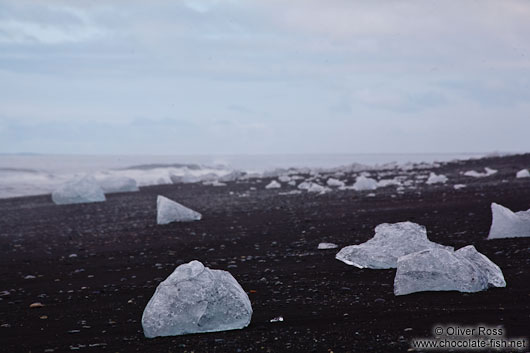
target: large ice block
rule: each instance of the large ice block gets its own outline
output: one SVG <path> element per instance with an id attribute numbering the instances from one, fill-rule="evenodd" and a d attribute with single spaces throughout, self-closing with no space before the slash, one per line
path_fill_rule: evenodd
<path id="1" fill-rule="evenodd" d="M 501 205 L 494 203 L 491 204 L 492 216 L 492 222 L 489 234 L 488 239 L 522 237 L 530 237 L 530 209 L 526 211 L 513 212 L 509 209 Z"/>
<path id="2" fill-rule="evenodd" d="M 167 224 L 173 222 L 186 222 L 200 220 L 203 216 L 201 214 L 178 203 L 163 196 L 159 195 L 157 199 L 157 224 Z"/>
<path id="3" fill-rule="evenodd" d="M 93 176 L 83 176 L 85 177 L 76 178 L 62 185 L 51 193 L 52 201 L 56 204 L 65 204 L 88 203 L 105 201 L 106 199 L 103 191 L 96 180 Z"/>
<path id="4" fill-rule="evenodd" d="M 211 270 L 198 261 L 193 261 L 189 263 L 178 266 L 168 278 L 159 284 L 153 296 L 145 307 L 142 318 L 142 325 L 145 336 L 149 338 L 160 336 L 169 336 L 239 329 L 246 327 L 251 322 L 252 310 L 250 301 L 246 293 L 230 273 L 222 270 Z"/>

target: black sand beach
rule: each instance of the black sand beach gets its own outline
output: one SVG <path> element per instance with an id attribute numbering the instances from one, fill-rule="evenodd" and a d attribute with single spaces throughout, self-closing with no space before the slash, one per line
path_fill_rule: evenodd
<path id="1" fill-rule="evenodd" d="M 434 170 L 449 177 L 447 184 L 421 185 L 400 195 L 394 186 L 377 189 L 375 197 L 367 197 L 368 192 L 336 191 L 323 195 L 304 193 L 297 195 L 278 195 L 295 187 L 269 190 L 263 188 L 271 179 L 230 182 L 224 187 L 184 184 L 143 187 L 140 192 L 108 195 L 106 203 L 56 206 L 48 195 L 0 200 L 0 352 L 98 352 L 400 352 L 409 350 L 412 337 L 431 337 L 434 324 L 503 325 L 508 337 L 530 336 L 530 238 L 486 240 L 491 221 L 490 203 L 495 201 L 515 211 L 530 209 L 530 178 L 515 179 L 516 170 L 530 167 L 530 154 L 447 163 Z M 377 224 L 410 220 L 426 226 L 430 240 L 458 248 L 471 244 L 501 267 L 508 286 L 471 294 L 452 292 L 426 292 L 397 297 L 393 293 L 394 270 L 361 270 L 335 260 L 337 250 L 317 250 L 318 242 L 335 242 L 340 247 L 363 242 L 372 237 Z M 144 338 L 140 321 L 143 310 L 158 284 L 179 265 L 197 258 L 211 268 L 229 270 L 248 293 L 254 312 L 251 324 L 244 330 L 151 339 Z M 160 194 L 178 201 L 202 213 L 205 218 L 198 222 L 156 226 L 156 197 Z M 464 177 L 460 172 L 484 167 L 496 168 L 499 173 L 483 178 Z M 29 308 L 35 301 L 44 304 L 42 308 Z M 468 186 L 456 191 L 452 185 L 460 183 Z M 283 316 L 284 322 L 269 322 L 276 316 Z M 356 175 L 350 174 L 346 178 L 350 186 Z M 416 174 L 428 175 L 429 170 L 415 170 Z"/>

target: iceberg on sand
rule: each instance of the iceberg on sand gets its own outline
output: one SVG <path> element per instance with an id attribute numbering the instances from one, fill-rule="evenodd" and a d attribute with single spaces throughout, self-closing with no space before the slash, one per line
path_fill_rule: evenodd
<path id="1" fill-rule="evenodd" d="M 441 245 L 428 240 L 425 227 L 411 222 L 401 222 L 392 224 L 386 223 L 378 225 L 375 229 L 375 236 L 366 242 L 358 245 L 353 245 L 342 248 L 336 256 L 337 259 L 347 264 L 361 268 L 384 269 L 395 268 L 399 257 L 412 253 L 431 248 L 440 248 L 452 250 L 454 248 Z"/>
<path id="2" fill-rule="evenodd" d="M 157 224 L 161 225 L 166 224 L 173 222 L 184 222 L 200 220 L 203 216 L 201 214 L 182 205 L 163 196 L 159 195 L 157 198 Z"/>
<path id="3" fill-rule="evenodd" d="M 206 267 L 199 261 L 192 261 L 177 267 L 171 275 L 159 284 L 153 296 L 145 307 L 142 318 L 142 325 L 145 336 L 149 338 L 160 336 L 169 336 L 240 329 L 246 327 L 250 322 L 253 311 L 247 294 L 229 272 L 221 270 L 213 270 Z"/>
<path id="4" fill-rule="evenodd" d="M 439 248 L 432 248 L 406 255 L 399 258 L 394 283 L 394 295 L 403 295 L 423 291 L 447 291 L 476 292 L 484 290 L 490 287 L 505 287 L 506 283 L 502 272 L 498 266 L 470 245 L 455 251 Z"/>
<path id="5" fill-rule="evenodd" d="M 378 185 L 377 181 L 374 179 L 366 177 L 362 175 L 358 177 L 357 176 L 356 181 L 353 185 L 353 189 L 357 191 L 369 190 L 373 190 L 377 189 Z"/>
<path id="6" fill-rule="evenodd" d="M 101 202 L 106 200 L 103 190 L 93 176 L 85 176 L 80 178 L 76 178 L 60 186 L 60 187 L 53 191 L 51 196 L 54 203 L 59 205 L 66 204 Z"/>
<path id="7" fill-rule="evenodd" d="M 494 203 L 491 204 L 492 216 L 492 222 L 488 237 L 490 239 L 520 237 L 530 237 L 530 209 L 526 211 L 513 212 L 509 209 L 501 205 Z"/>

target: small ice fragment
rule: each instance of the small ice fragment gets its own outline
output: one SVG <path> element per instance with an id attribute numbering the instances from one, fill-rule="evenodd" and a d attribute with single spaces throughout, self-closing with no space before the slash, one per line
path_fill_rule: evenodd
<path id="1" fill-rule="evenodd" d="M 110 176 L 106 178 L 99 181 L 99 185 L 100 185 L 104 193 L 128 192 L 132 192 L 139 191 L 136 180 L 128 177 L 122 176 Z"/>
<path id="2" fill-rule="evenodd" d="M 393 185 L 397 186 L 401 186 L 401 182 L 397 179 L 395 178 L 393 179 L 382 179 L 377 182 L 378 186 L 380 187 L 384 187 Z"/>
<path id="3" fill-rule="evenodd" d="M 447 182 L 448 178 L 444 175 L 440 174 L 441 175 L 437 175 L 433 172 L 431 172 L 426 182 L 428 184 L 443 183 Z"/>
<path id="4" fill-rule="evenodd" d="M 77 254 L 73 253 L 68 256 L 69 258 L 73 258 L 77 257 Z"/>
<path id="5" fill-rule="evenodd" d="M 160 336 L 169 336 L 240 329 L 245 327 L 251 322 L 252 310 L 250 301 L 246 293 L 232 275 L 228 271 L 210 269 L 198 261 L 194 261 L 178 266 L 171 275 L 159 284 L 153 296 L 145 307 L 142 317 L 142 325 L 145 336 L 149 338 Z"/>
<path id="6" fill-rule="evenodd" d="M 357 191 L 369 190 L 373 190 L 377 189 L 378 185 L 377 181 L 374 179 L 366 177 L 364 175 L 360 175 L 362 176 L 357 177 L 355 182 L 353 186 L 353 189 Z"/>
<path id="7" fill-rule="evenodd" d="M 522 237 L 530 237 L 530 209 L 526 211 L 513 212 L 509 209 L 501 205 L 494 203 L 491 204 L 492 216 L 492 222 L 488 237 L 488 239 Z"/>
<path id="8" fill-rule="evenodd" d="M 456 184 L 452 187 L 456 190 L 458 190 L 466 187 L 466 185 L 464 184 Z"/>
<path id="9" fill-rule="evenodd" d="M 288 175 L 282 175 L 278 177 L 278 179 L 281 183 L 282 182 L 286 183 L 291 182 L 291 177 Z"/>
<path id="10" fill-rule="evenodd" d="M 272 180 L 272 181 L 264 187 L 267 189 L 272 189 L 281 188 L 281 184 L 275 180 Z"/>
<path id="11" fill-rule="evenodd" d="M 530 176 L 530 171 L 527 169 L 522 169 L 516 173 L 516 178 L 529 178 Z"/>
<path id="12" fill-rule="evenodd" d="M 93 176 L 85 176 L 80 178 L 76 178 L 62 185 L 52 193 L 52 199 L 54 203 L 59 205 L 66 204 L 101 202 L 106 200 L 103 190 Z"/>
<path id="13" fill-rule="evenodd" d="M 346 246 L 337 253 L 336 259 L 357 267 L 362 268 L 382 269 L 395 268 L 399 257 L 415 252 L 430 248 L 444 248 L 452 250 L 454 248 L 444 246 L 433 242 L 428 239 L 425 227 L 415 223 L 409 222 L 401 222 L 392 224 L 386 223 L 378 225 L 375 229 L 375 236 L 362 244 Z"/>
<path id="14" fill-rule="evenodd" d="M 338 248 L 338 245 L 333 243 L 329 243 L 323 242 L 318 244 L 318 249 L 320 250 L 333 249 Z"/>
<path id="15" fill-rule="evenodd" d="M 309 192 L 314 193 L 318 193 L 323 194 L 330 190 L 329 188 L 322 186 L 316 183 L 311 183 L 311 186 L 306 190 Z"/>
<path id="16" fill-rule="evenodd" d="M 23 278 L 27 280 L 28 279 L 34 279 L 37 277 L 33 275 L 27 275 Z"/>
<path id="17" fill-rule="evenodd" d="M 327 183 L 328 186 L 333 187 L 344 187 L 345 185 L 345 183 L 344 182 L 334 178 L 329 178 L 326 183 Z"/>
<path id="18" fill-rule="evenodd" d="M 284 320 L 282 316 L 277 316 L 279 317 L 275 317 L 272 319 L 270 319 L 271 324 L 272 323 L 277 322 L 283 322 Z"/>
<path id="19" fill-rule="evenodd" d="M 173 222 L 184 222 L 200 220 L 203 216 L 201 214 L 165 197 L 158 194 L 157 201 L 157 224 L 167 224 Z"/>
<path id="20" fill-rule="evenodd" d="M 494 174 L 497 173 L 497 170 L 496 170 L 486 167 L 484 173 L 481 173 L 474 170 L 471 170 L 464 173 L 465 176 L 476 177 L 474 178 L 486 177 Z"/>

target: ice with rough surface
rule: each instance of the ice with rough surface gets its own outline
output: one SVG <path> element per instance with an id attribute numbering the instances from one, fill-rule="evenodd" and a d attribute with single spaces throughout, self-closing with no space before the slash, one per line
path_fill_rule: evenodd
<path id="1" fill-rule="evenodd" d="M 369 190 L 373 190 L 377 189 L 378 185 L 377 181 L 374 179 L 366 177 L 362 175 L 358 177 L 357 176 L 356 181 L 353 185 L 353 189 L 357 191 Z"/>
<path id="2" fill-rule="evenodd" d="M 520 237 L 530 237 L 530 209 L 525 211 L 513 212 L 509 209 L 501 205 L 494 203 L 491 204 L 492 216 L 492 222 L 489 234 L 488 239 Z"/>
<path id="3" fill-rule="evenodd" d="M 344 182 L 334 178 L 329 178 L 326 183 L 327 183 L 328 186 L 333 187 L 344 187 L 345 185 L 345 183 Z"/>
<path id="4" fill-rule="evenodd" d="M 399 257 L 426 249 L 433 248 L 443 248 L 451 250 L 454 248 L 441 245 L 430 241 L 427 237 L 427 233 L 425 227 L 411 222 L 401 222 L 392 224 L 385 223 L 378 225 L 375 229 L 375 236 L 366 242 L 358 245 L 353 245 L 342 248 L 336 256 L 337 259 L 347 264 L 362 268 L 382 269 L 395 268 Z"/>
<path id="5" fill-rule="evenodd" d="M 101 202 L 106 200 L 104 192 L 96 180 L 93 176 L 85 176 L 80 178 L 76 178 L 62 185 L 54 191 L 53 191 L 51 196 L 54 203 L 59 205 L 64 204 L 90 203 L 93 202 Z"/>
<path id="6" fill-rule="evenodd" d="M 516 178 L 529 178 L 530 176 L 530 171 L 527 169 L 522 169 L 516 173 Z"/>
<path id="7" fill-rule="evenodd" d="M 448 179 L 445 175 L 439 174 L 441 175 L 436 175 L 435 173 L 431 172 L 426 182 L 427 184 L 444 183 L 448 181 Z"/>
<path id="8" fill-rule="evenodd" d="M 145 307 L 142 318 L 142 325 L 145 336 L 149 338 L 160 336 L 169 336 L 240 329 L 246 327 L 250 322 L 253 311 L 247 294 L 229 272 L 221 270 L 213 270 L 206 267 L 199 261 L 194 260 L 189 263 L 178 266 L 171 275 L 159 284 L 153 296 Z"/>
<path id="9" fill-rule="evenodd" d="M 157 224 L 167 224 L 173 222 L 184 222 L 200 220 L 203 216 L 201 214 L 163 196 L 159 195 L 157 198 Z"/>
<path id="10" fill-rule="evenodd" d="M 497 170 L 496 170 L 486 167 L 484 173 L 481 173 L 474 170 L 471 170 L 464 173 L 465 176 L 476 177 L 474 178 L 486 177 L 494 174 L 497 173 Z"/>
<path id="11" fill-rule="evenodd" d="M 406 255 L 398 259 L 397 268 L 394 284 L 394 295 L 403 295 L 423 291 L 447 291 L 476 292 L 484 290 L 490 287 L 505 287 L 506 283 L 500 268 L 485 256 L 477 251 L 473 246 L 467 246 L 454 252 L 449 250 L 438 248 L 433 248 Z"/>
<path id="12" fill-rule="evenodd" d="M 139 191 L 136 180 L 135 179 L 123 176 L 122 177 L 118 176 L 110 176 L 99 181 L 99 184 L 105 193 L 128 192 L 132 192 Z"/>
<path id="13" fill-rule="evenodd" d="M 267 189 L 272 189 L 281 188 L 281 184 L 278 182 L 274 180 L 272 181 L 264 187 Z"/>
<path id="14" fill-rule="evenodd" d="M 323 242 L 318 244 L 318 249 L 321 250 L 333 249 L 338 248 L 338 245 L 333 243 L 329 243 Z"/>

